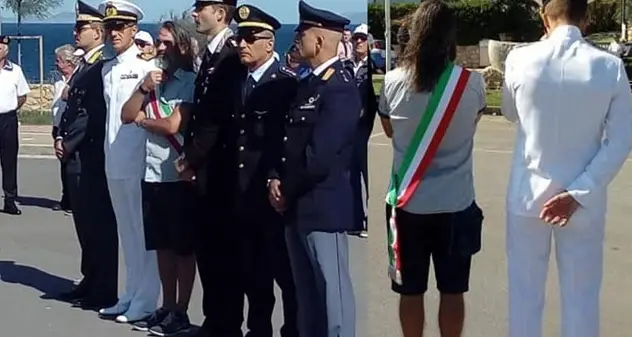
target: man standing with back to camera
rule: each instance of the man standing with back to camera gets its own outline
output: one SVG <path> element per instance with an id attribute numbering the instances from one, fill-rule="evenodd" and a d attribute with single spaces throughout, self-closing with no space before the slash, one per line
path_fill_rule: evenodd
<path id="1" fill-rule="evenodd" d="M 239 284 L 240 279 L 239 272 L 241 256 L 233 251 L 242 232 L 230 220 L 228 211 L 234 207 L 232 198 L 226 197 L 233 193 L 233 187 L 227 163 L 231 162 L 225 140 L 230 114 L 235 111 L 236 103 L 232 98 L 242 79 L 239 75 L 244 73 L 244 68 L 239 59 L 236 42 L 229 27 L 235 8 L 236 0 L 199 0 L 194 5 L 193 15 L 197 32 L 206 35 L 209 41 L 197 76 L 191 120 L 187 127 L 182 155 L 175 164 L 182 180 L 194 180 L 200 194 L 196 228 L 197 244 L 196 258 L 203 291 L 202 307 L 205 320 L 196 336 L 203 337 L 225 337 L 242 336 L 243 308 L 244 295 Z"/>
<path id="2" fill-rule="evenodd" d="M 502 111 L 506 118 L 518 124 L 513 162 L 507 197 L 507 247 L 509 286 L 509 337 L 542 337 L 542 319 L 551 240 L 554 235 L 561 296 L 561 337 L 596 337 L 600 335 L 599 310 L 603 263 L 603 247 L 608 186 L 623 165 L 632 147 L 632 111 L 630 87 L 622 60 L 589 44 L 583 39 L 581 28 L 586 24 L 587 0 L 539 0 L 541 15 L 548 37 L 542 41 L 512 50 L 506 59 Z"/>
<path id="3" fill-rule="evenodd" d="M 299 83 L 296 96 L 287 116 L 283 151 L 276 164 L 277 170 L 270 175 L 269 190 L 270 201 L 276 210 L 283 213 L 286 226 L 286 237 L 293 275 L 297 291 L 299 334 L 303 337 L 355 337 L 355 303 L 349 268 L 349 252 L 347 232 L 353 229 L 353 190 L 350 178 L 354 153 L 356 131 L 362 108 L 361 98 L 354 78 L 337 56 L 337 49 L 344 27 L 350 23 L 348 19 L 327 11 L 314 8 L 300 0 L 299 5 L 300 23 L 297 28 L 298 46 L 301 56 L 312 66 L 313 72 Z"/>
<path id="4" fill-rule="evenodd" d="M 233 16 L 238 24 L 237 39 L 241 61 L 247 68 L 239 75 L 242 82 L 239 90 L 235 90 L 235 101 L 240 102 L 232 116 L 232 124 L 227 138 L 228 148 L 233 150 L 233 162 L 229 163 L 234 172 L 232 195 L 235 199 L 232 223 L 243 232 L 240 243 L 244 258 L 242 264 L 244 279 L 244 290 L 248 300 L 248 337 L 273 337 L 272 316 L 275 302 L 274 287 L 275 278 L 282 291 L 284 322 L 281 337 L 299 336 L 296 325 L 296 297 L 285 240 L 282 218 L 269 204 L 266 184 L 268 175 L 283 145 L 283 131 L 286 115 L 297 88 L 297 75 L 280 64 L 274 57 L 275 33 L 282 25 L 275 19 L 255 6 L 241 5 Z"/>
<path id="5" fill-rule="evenodd" d="M 156 253 L 146 250 L 143 228 L 141 183 L 145 169 L 145 153 L 146 131 L 135 125 L 122 125 L 122 107 L 131 96 L 149 71 L 157 69 L 155 62 L 148 61 L 153 55 L 148 57 L 140 52 L 134 42 L 134 37 L 138 30 L 138 23 L 144 16 L 142 10 L 130 2 L 119 0 L 103 2 L 98 9 L 105 14 L 104 22 L 113 48 L 117 56 L 104 64 L 102 71 L 104 94 L 107 110 L 105 150 L 105 164 L 108 185 L 116 218 L 126 266 L 126 282 L 124 294 L 114 306 L 100 310 L 101 315 L 108 318 L 113 317 L 120 323 L 130 323 L 145 319 L 156 310 L 160 290 Z"/>
<path id="6" fill-rule="evenodd" d="M 61 296 L 65 299 L 74 301 L 76 306 L 86 309 L 98 309 L 115 304 L 117 300 L 118 272 L 118 243 L 116 223 L 105 176 L 104 149 L 106 111 L 101 74 L 105 33 L 102 14 L 96 9 L 79 0 L 77 7 L 77 15 L 74 33 L 77 47 L 85 52 L 66 89 L 67 95 L 66 108 L 63 113 L 55 143 L 56 152 L 65 167 L 68 189 L 76 231 L 81 250 L 81 270 L 83 278 L 77 287 Z"/>

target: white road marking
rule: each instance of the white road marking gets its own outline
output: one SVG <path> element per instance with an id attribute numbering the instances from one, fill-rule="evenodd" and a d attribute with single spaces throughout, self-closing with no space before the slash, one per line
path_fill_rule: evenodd
<path id="1" fill-rule="evenodd" d="M 28 132 L 22 131 L 18 133 L 21 135 L 38 136 L 51 136 L 51 132 Z"/>
<path id="2" fill-rule="evenodd" d="M 23 147 L 48 148 L 52 149 L 53 147 L 52 141 L 50 144 L 42 144 L 30 143 L 20 144 L 20 147 Z"/>
<path id="3" fill-rule="evenodd" d="M 18 155 L 19 160 L 20 159 L 52 159 L 57 160 L 57 157 L 56 157 L 52 155 L 27 155 L 22 154 Z"/>
<path id="4" fill-rule="evenodd" d="M 34 140 L 34 138 L 21 138 L 22 141 L 30 141 Z"/>

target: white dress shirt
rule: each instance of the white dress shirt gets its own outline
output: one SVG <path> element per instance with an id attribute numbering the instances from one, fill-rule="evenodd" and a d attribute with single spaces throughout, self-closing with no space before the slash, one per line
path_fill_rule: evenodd
<path id="1" fill-rule="evenodd" d="M 221 31 L 215 36 L 213 37 L 207 46 L 208 50 L 212 53 L 216 53 L 217 52 L 220 45 L 224 43 L 228 37 L 232 36 L 232 32 L 229 27 L 227 27 Z"/>
<path id="2" fill-rule="evenodd" d="M 106 173 L 109 179 L 118 179 L 143 178 L 145 171 L 145 157 L 146 131 L 133 123 L 123 125 L 121 119 L 122 107 L 142 82 L 149 71 L 157 69 L 154 61 L 146 61 L 138 57 L 140 51 L 135 45 L 115 58 L 104 64 L 102 71 L 104 90 L 104 97 L 107 109 L 106 132 L 106 137 L 104 146 L 105 154 Z"/>
<path id="3" fill-rule="evenodd" d="M 318 76 L 330 66 L 335 63 L 335 62 L 340 60 L 341 59 L 337 56 L 334 57 L 326 61 L 314 69 L 313 69 L 312 73 L 316 76 Z"/>
<path id="4" fill-rule="evenodd" d="M 271 57 L 264 63 L 259 67 L 253 71 L 248 73 L 248 77 L 252 77 L 254 81 L 258 83 L 261 78 L 264 74 L 275 61 L 275 57 Z"/>
<path id="5" fill-rule="evenodd" d="M 68 79 L 62 75 L 62 79 L 54 83 L 54 96 L 51 109 L 53 122 L 53 127 L 58 127 L 60 123 L 63 113 L 66 107 L 66 103 L 61 97 L 64 90 L 67 85 Z"/>
<path id="6" fill-rule="evenodd" d="M 505 66 L 505 80 L 502 103 L 502 111 L 506 118 L 517 123 L 517 134 L 507 199 L 507 211 L 513 214 L 523 216 L 538 216 L 545 202 L 566 189 L 582 206 L 574 216 L 600 220 L 605 214 L 607 187 L 623 165 L 632 147 L 632 101 L 628 79 L 621 59 L 591 45 L 583 39 L 580 30 L 573 26 L 562 26 L 555 29 L 547 39 L 515 49 L 509 53 Z"/>

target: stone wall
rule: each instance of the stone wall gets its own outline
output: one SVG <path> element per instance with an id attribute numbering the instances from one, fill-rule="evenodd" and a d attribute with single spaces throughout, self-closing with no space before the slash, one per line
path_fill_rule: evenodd
<path id="1" fill-rule="evenodd" d="M 22 110 L 27 111 L 49 111 L 51 108 L 54 96 L 54 86 L 51 84 L 44 84 L 40 86 L 38 83 L 34 85 L 30 85 L 31 92 L 27 96 L 27 100 L 22 109 Z"/>
<path id="2" fill-rule="evenodd" d="M 464 67 L 471 68 L 475 69 L 480 67 L 481 59 L 480 55 L 481 51 L 481 47 L 478 45 L 471 46 L 457 46 L 457 63 Z"/>

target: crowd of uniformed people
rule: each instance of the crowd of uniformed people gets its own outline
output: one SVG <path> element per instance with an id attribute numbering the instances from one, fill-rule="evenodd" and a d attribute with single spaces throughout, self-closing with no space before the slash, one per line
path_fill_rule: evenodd
<path id="1" fill-rule="evenodd" d="M 221 337 L 242 336 L 244 321 L 248 337 L 272 337 L 275 281 L 281 289 L 284 318 L 281 337 L 355 337 L 355 299 L 349 267 L 348 235 L 366 236 L 367 144 L 377 110 L 372 91 L 368 67 L 368 26 L 360 25 L 353 35 L 357 51 L 339 58 L 339 46 L 350 22 L 340 15 L 299 2 L 300 23 L 285 66 L 275 53 L 275 33 L 282 25 L 263 9 L 233 0 L 198 0 L 192 12 L 197 32 L 208 37 L 208 45 L 199 54 L 193 35 L 172 20 L 162 23 L 155 42 L 137 30 L 144 12 L 132 2 L 113 0 L 93 6 L 78 0 L 76 9 L 75 46 L 62 46 L 55 51 L 61 80 L 57 83 L 53 135 L 55 152 L 62 166 L 63 197 L 58 207 L 72 213 L 81 250 L 81 279 L 72 290 L 59 295 L 77 307 L 98 311 L 100 316 L 160 336 L 190 331 L 189 304 L 197 269 L 203 289 L 202 309 L 205 318 L 196 336 Z M 17 123 L 16 114 L 29 90 L 18 66 L 7 60 L 0 76 L 16 76 L 17 91 L 13 105 L 0 115 L 5 213 L 20 215 L 16 202 Z M 125 265 L 124 293 L 118 294 L 118 261 L 119 241 Z M 0 38 L 0 59 L 5 60 L 10 39 Z M 104 44 L 109 42 L 115 55 L 106 55 Z M 235 32 L 229 27 L 233 21 L 238 25 Z"/>

